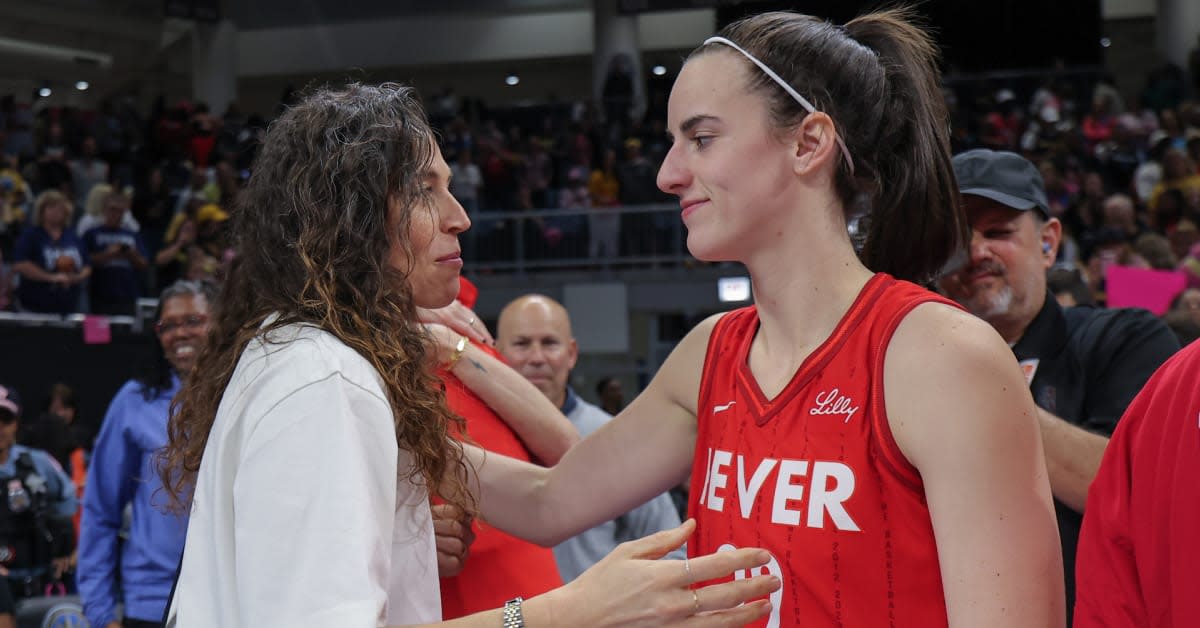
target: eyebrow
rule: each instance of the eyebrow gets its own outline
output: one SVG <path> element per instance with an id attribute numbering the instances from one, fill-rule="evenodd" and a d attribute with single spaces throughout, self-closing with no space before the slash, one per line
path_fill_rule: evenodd
<path id="1" fill-rule="evenodd" d="M 700 114 L 690 117 L 680 124 L 680 132 L 683 134 L 688 134 L 698 126 L 703 123 L 709 121 L 715 121 L 719 122 L 721 120 L 716 116 L 705 114 Z M 667 135 L 672 138 L 674 137 L 668 129 Z"/>

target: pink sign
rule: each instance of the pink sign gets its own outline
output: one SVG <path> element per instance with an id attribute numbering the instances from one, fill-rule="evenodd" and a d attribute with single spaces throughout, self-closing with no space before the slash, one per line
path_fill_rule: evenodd
<path id="1" fill-rule="evenodd" d="M 108 318 L 104 316 L 92 315 L 87 315 L 83 321 L 83 338 L 85 344 L 106 344 L 110 343 L 112 339 L 110 326 Z"/>
<path id="2" fill-rule="evenodd" d="M 1112 308 L 1121 307 L 1137 307 L 1146 309 L 1160 316 L 1166 313 L 1173 298 L 1186 287 L 1186 277 L 1182 272 L 1136 268 L 1113 265 L 1107 268 L 1106 282 L 1107 306 Z"/>

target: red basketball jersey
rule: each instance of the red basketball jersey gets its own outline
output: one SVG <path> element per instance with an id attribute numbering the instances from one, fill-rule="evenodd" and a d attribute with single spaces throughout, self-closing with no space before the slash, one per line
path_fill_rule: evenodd
<path id="1" fill-rule="evenodd" d="M 751 624 L 758 627 L 934 628 L 948 625 L 936 546 L 921 477 L 894 443 L 885 410 L 883 384 L 884 353 L 899 322 L 918 304 L 933 301 L 951 303 L 915 285 L 879 273 L 869 281 L 829 338 L 805 360 L 786 387 L 773 399 L 766 399 L 748 367 L 749 348 L 760 323 L 754 306 L 727 313 L 715 326 L 707 351 L 699 397 L 697 446 L 690 486 L 690 512 L 699 524 L 688 549 L 693 556 L 740 547 L 761 547 L 772 553 L 772 562 L 761 571 L 781 578 L 783 587 L 771 596 L 773 609 L 770 618 Z"/>

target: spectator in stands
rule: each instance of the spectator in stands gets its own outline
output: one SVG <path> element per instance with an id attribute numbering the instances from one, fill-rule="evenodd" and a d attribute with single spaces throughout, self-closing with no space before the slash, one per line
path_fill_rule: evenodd
<path id="1" fill-rule="evenodd" d="M 457 157 L 451 165 L 452 176 L 451 183 L 451 192 L 464 208 L 473 224 L 473 228 L 466 234 L 465 253 L 470 261 L 478 260 L 480 235 L 493 231 L 494 224 L 484 219 L 480 212 L 480 198 L 483 181 L 482 174 L 478 166 L 473 162 L 474 156 L 472 149 L 468 146 L 462 146 L 457 151 Z"/>
<path id="2" fill-rule="evenodd" d="M 1075 204 L 1069 209 L 1062 219 L 1065 228 L 1076 240 L 1079 245 L 1081 260 L 1090 257 L 1094 245 L 1095 233 L 1100 227 L 1104 216 L 1104 202 L 1108 195 L 1104 179 L 1099 171 L 1089 170 L 1083 174 L 1080 196 Z"/>
<path id="3" fill-rule="evenodd" d="M 1150 374 L 1179 348 L 1176 339 L 1162 321 L 1145 310 L 1074 307 L 1064 310 L 1047 290 L 1046 271 L 1053 263 L 1061 238 L 1061 223 L 1050 215 L 1040 174 L 1032 163 L 1013 153 L 974 149 L 953 157 L 957 181 L 973 232 L 967 266 L 939 283 L 945 293 L 994 327 L 1012 346 L 1036 401 L 1049 478 L 1056 505 L 1065 566 L 1068 609 L 1073 606 L 1075 549 L 1088 489 L 1117 420 Z"/>
<path id="4" fill-rule="evenodd" d="M 171 191 L 165 183 L 162 168 L 153 166 L 146 174 L 144 182 L 136 188 L 132 202 L 131 213 L 141 226 L 141 233 L 148 252 L 156 255 L 162 246 L 165 235 L 172 218 L 175 204 Z"/>
<path id="5" fill-rule="evenodd" d="M 1081 128 L 1085 141 L 1085 150 L 1092 154 L 1096 145 L 1110 140 L 1116 123 L 1116 115 L 1121 112 L 1113 112 L 1113 101 L 1099 93 L 1093 96 L 1091 110 L 1083 119 Z"/>
<path id="6" fill-rule="evenodd" d="M 1134 195 L 1140 205 L 1147 206 L 1155 190 L 1163 179 L 1163 160 L 1171 144 L 1171 140 L 1163 130 L 1157 128 L 1148 135 L 1148 152 L 1145 159 L 1135 170 L 1132 183 Z M 1154 208 L 1150 208 L 1153 214 Z"/>
<path id="7" fill-rule="evenodd" d="M 197 229 L 196 244 L 204 253 L 218 260 L 224 259 L 228 244 L 227 229 L 229 214 L 220 206 L 214 203 L 207 203 L 197 209 L 195 219 Z"/>
<path id="8" fill-rule="evenodd" d="M 1146 156 L 1140 145 L 1144 130 L 1140 122 L 1131 114 L 1124 114 L 1118 117 L 1109 141 L 1098 143 L 1094 151 L 1094 155 L 1101 165 L 1101 169 L 1110 188 L 1119 191 L 1130 190 L 1134 173 L 1140 164 L 1146 160 Z"/>
<path id="9" fill-rule="evenodd" d="M 602 89 L 602 99 L 604 107 L 605 121 L 618 137 L 622 136 L 628 127 L 636 92 L 634 81 L 639 79 L 634 77 L 632 64 L 627 54 L 623 53 L 617 53 L 610 58 Z"/>
<path id="10" fill-rule="evenodd" d="M 542 295 L 526 295 L 511 302 L 501 311 L 497 326 L 497 348 L 512 367 L 536 386 L 554 406 L 561 410 L 585 438 L 611 420 L 612 415 L 580 398 L 567 381 L 578 357 L 578 347 L 572 332 L 568 313 L 562 305 Z M 618 544 L 679 526 L 679 517 L 669 495 L 660 494 L 644 504 L 608 522 L 595 527 L 557 545 L 554 551 L 563 580 L 569 583 L 611 552 Z M 682 552 L 674 557 L 683 558 Z"/>
<path id="11" fill-rule="evenodd" d="M 29 216 L 33 199 L 28 185 L 15 167 L 15 163 L 12 158 L 6 155 L 0 155 L 0 255 L 11 256 L 13 246 L 21 231 L 25 226 Z"/>
<path id="12" fill-rule="evenodd" d="M 1148 227 L 1138 216 L 1133 199 L 1125 194 L 1114 194 L 1105 199 L 1103 210 L 1102 228 L 1111 229 L 1121 233 L 1127 242 L 1132 243 L 1143 234 L 1148 232 Z"/>
<path id="13" fill-rule="evenodd" d="M 82 283 L 91 275 L 92 269 L 82 242 L 70 227 L 68 220 L 72 212 L 71 204 L 67 196 L 56 190 L 48 190 L 41 193 L 35 202 L 34 225 L 24 230 L 15 247 L 13 269 L 22 277 L 17 293 L 19 307 L 27 311 L 63 314 L 79 310 Z"/>
<path id="14" fill-rule="evenodd" d="M 625 400 L 623 395 L 621 382 L 618 378 L 611 376 L 606 376 L 599 381 L 596 386 L 596 393 L 597 397 L 600 401 L 600 408 L 605 412 L 614 416 L 620 412 L 625 406 Z"/>
<path id="15" fill-rule="evenodd" d="M 1171 148 L 1166 151 L 1163 160 L 1163 177 L 1161 182 L 1155 186 L 1151 194 L 1148 204 L 1152 210 L 1157 209 L 1161 196 L 1169 190 L 1177 190 L 1181 193 L 1185 203 L 1191 195 L 1200 195 L 1200 174 L 1185 151 L 1177 148 Z"/>
<path id="16" fill-rule="evenodd" d="M 616 166 L 616 173 L 619 184 L 618 193 L 621 204 L 628 207 L 651 204 L 665 199 L 656 184 L 657 168 L 643 155 L 641 141 L 635 137 L 624 141 L 625 159 Z M 675 213 L 654 213 L 641 211 L 622 215 L 621 235 L 622 245 L 630 255 L 653 255 L 662 253 L 666 248 L 661 241 L 660 233 L 667 229 L 666 220 L 675 226 Z"/>
<path id="17" fill-rule="evenodd" d="M 44 191 L 56 190 L 64 194 L 70 194 L 72 189 L 71 170 L 67 163 L 67 149 L 61 123 L 55 122 L 50 122 L 47 127 L 46 136 L 33 171 L 35 175 L 34 188 Z M 74 215 L 68 219 L 73 221 Z"/>
<path id="18" fill-rule="evenodd" d="M 83 209 L 88 207 L 88 195 L 94 186 L 109 183 L 109 164 L 99 157 L 97 143 L 93 136 L 89 135 L 84 137 L 80 145 L 80 152 L 78 157 L 67 162 L 71 172 L 71 185 L 74 192 L 76 208 Z"/>
<path id="19" fill-rule="evenodd" d="M 196 247 L 199 234 L 198 213 L 204 202 L 199 198 L 193 198 L 186 204 L 184 213 L 174 216 L 164 235 L 164 244 L 155 255 L 156 275 L 160 284 L 168 285 L 185 276 L 188 271 L 189 259 L 194 256 L 192 249 Z"/>
<path id="20" fill-rule="evenodd" d="M 1190 287 L 1180 292 L 1172 301 L 1169 311 L 1174 312 L 1181 312 L 1192 318 L 1195 322 L 1200 323 L 1200 288 Z"/>
<path id="21" fill-rule="evenodd" d="M 585 250 L 596 237 L 594 229 L 605 227 L 605 218 L 612 218 L 607 222 L 612 232 L 600 234 L 611 239 L 612 250 L 615 250 L 617 234 L 615 225 L 619 218 L 619 214 L 611 214 L 601 211 L 591 211 L 591 197 L 588 187 L 588 172 L 583 165 L 569 168 L 565 176 L 565 183 L 559 194 L 559 204 L 562 210 L 577 210 L 582 213 L 576 215 L 547 217 L 547 223 L 564 233 L 564 242 L 560 247 L 561 257 L 580 258 L 585 257 Z"/>
<path id="22" fill-rule="evenodd" d="M 620 183 L 616 163 L 617 159 L 616 152 L 608 148 L 604 154 L 603 166 L 591 171 L 588 182 L 591 207 L 598 210 L 589 214 L 589 257 L 594 258 L 606 257 L 611 258 L 618 256 L 621 252 L 613 232 L 621 232 L 622 214 L 602 210 L 620 206 Z"/>
<path id="23" fill-rule="evenodd" d="M 1169 240 L 1158 232 L 1146 232 L 1135 239 L 1132 244 L 1132 253 L 1145 262 L 1147 267 L 1152 269 L 1172 271 L 1176 269 L 1178 261 L 1171 249 Z"/>
<path id="24" fill-rule="evenodd" d="M 153 356 L 139 376 L 123 385 L 109 405 L 97 439 L 88 476 L 79 549 L 78 584 L 89 624 L 98 628 L 147 628 L 160 625 L 182 551 L 187 518 L 167 511 L 157 466 L 157 453 L 166 443 L 171 401 L 191 372 L 207 332 L 214 290 L 205 283 L 177 282 L 161 293 L 155 328 L 157 339 Z M 122 538 L 126 508 L 133 512 L 127 538 Z M 123 615 L 118 615 L 118 606 L 123 606 Z"/>
<path id="25" fill-rule="evenodd" d="M 129 214 L 130 200 L 126 194 L 107 186 L 109 192 L 100 199 L 104 223 L 87 231 L 83 238 L 84 247 L 94 269 L 89 283 L 91 311 L 98 314 L 133 316 L 135 312 L 136 300 L 142 296 L 143 274 L 149 265 L 148 252 L 139 234 L 123 226 L 122 219 Z"/>
<path id="26" fill-rule="evenodd" d="M 58 582 L 71 570 L 75 539 L 70 519 L 77 507 L 75 489 L 70 480 L 52 456 L 42 450 L 30 448 L 15 441 L 23 409 L 20 397 L 12 386 L 0 385 L 0 480 L 5 488 L 5 498 L 0 499 L 0 544 L 5 550 L 0 558 L 0 574 L 5 578 L 0 583 L 0 626 L 13 615 L 12 599 L 44 595 L 47 588 Z"/>
<path id="27" fill-rule="evenodd" d="M 44 450 L 54 458 L 70 478 L 75 487 L 77 500 L 82 500 L 86 479 L 88 454 L 92 446 L 92 432 L 78 416 L 78 406 L 74 390 L 60 382 L 51 386 L 41 415 L 34 421 L 23 424 L 17 441 L 33 448 Z M 81 512 L 78 508 L 73 516 L 75 538 L 80 534 Z M 69 587 L 74 591 L 74 583 Z"/>
<path id="28" fill-rule="evenodd" d="M 1093 305 L 1091 290 L 1088 284 L 1079 268 L 1053 267 L 1047 273 L 1047 286 L 1049 291 L 1054 297 L 1062 308 L 1067 308 L 1079 305 Z"/>
<path id="29" fill-rule="evenodd" d="M 75 225 L 75 232 L 81 238 L 90 230 L 107 222 L 105 215 L 106 201 L 114 192 L 121 193 L 120 189 L 106 183 L 101 183 L 93 186 L 88 194 L 83 214 Z M 122 228 L 132 232 L 140 232 L 140 225 L 129 209 L 121 217 L 119 224 Z"/>
<path id="30" fill-rule="evenodd" d="M 76 472 L 86 473 L 82 452 L 91 449 L 91 431 L 79 420 L 77 399 L 74 390 L 65 383 L 57 382 L 50 386 L 41 415 L 34 420 L 23 423 L 17 442 L 48 452 L 61 465 L 79 488 L 83 483 L 76 480 Z"/>

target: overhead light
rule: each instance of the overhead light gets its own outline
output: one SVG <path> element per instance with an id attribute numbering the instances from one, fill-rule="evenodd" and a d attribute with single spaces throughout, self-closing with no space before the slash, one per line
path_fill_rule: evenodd
<path id="1" fill-rule="evenodd" d="M 43 87 L 38 90 L 38 96 L 42 98 L 46 98 L 52 95 L 52 90 L 48 87 Z"/>
<path id="2" fill-rule="evenodd" d="M 511 73 L 506 76 L 505 80 L 505 84 L 509 86 L 515 86 L 519 84 L 520 80 L 519 76 L 514 73 Z"/>
<path id="3" fill-rule="evenodd" d="M 1110 38 L 1106 37 L 1102 37 L 1100 41 L 1100 45 L 1104 48 L 1107 48 L 1111 46 L 1111 42 Z"/>
<path id="4" fill-rule="evenodd" d="M 651 71 L 655 76 L 661 76 L 665 75 L 667 71 L 664 65 L 659 64 L 654 66 Z"/>
<path id="5" fill-rule="evenodd" d="M 75 83 L 75 88 L 80 91 L 86 91 L 90 86 L 87 81 L 80 80 Z"/>

